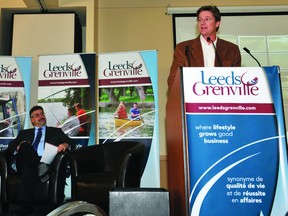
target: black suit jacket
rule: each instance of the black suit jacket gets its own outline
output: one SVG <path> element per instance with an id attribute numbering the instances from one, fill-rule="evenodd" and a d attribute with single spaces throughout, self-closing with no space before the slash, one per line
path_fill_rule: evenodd
<path id="1" fill-rule="evenodd" d="M 45 142 L 55 145 L 56 146 L 57 146 L 63 143 L 67 143 L 71 148 L 74 148 L 74 141 L 65 134 L 62 130 L 63 129 L 52 127 L 47 127 L 46 125 Z M 9 152 L 14 153 L 17 147 L 21 142 L 26 141 L 32 144 L 33 143 L 35 130 L 34 128 L 30 128 L 32 129 L 21 130 L 18 135 L 14 140 L 9 143 L 8 147 L 8 151 L 11 151 Z"/>
<path id="2" fill-rule="evenodd" d="M 197 38 L 179 43 L 176 47 L 174 53 L 172 65 L 170 69 L 170 73 L 167 81 L 169 89 L 171 89 L 173 83 L 176 75 L 179 70 L 180 72 L 180 67 L 188 67 L 189 65 L 188 60 L 186 54 L 186 47 L 188 47 L 189 54 L 187 53 L 190 57 L 190 67 L 204 67 L 204 61 L 202 48 L 200 39 L 200 35 Z M 217 52 L 218 52 L 223 65 L 223 67 L 241 67 L 241 58 L 240 51 L 238 46 L 230 42 L 218 38 L 216 46 L 217 46 Z M 214 66 L 219 67 L 218 61 L 216 57 L 215 59 Z"/>

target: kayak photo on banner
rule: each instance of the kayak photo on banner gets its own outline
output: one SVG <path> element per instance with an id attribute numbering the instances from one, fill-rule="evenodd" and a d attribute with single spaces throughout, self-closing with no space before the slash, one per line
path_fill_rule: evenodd
<path id="1" fill-rule="evenodd" d="M 0 111 L 0 150 L 3 150 L 7 148 L 9 142 L 15 138 L 18 134 L 20 130 L 28 127 L 29 117 L 26 110 L 29 109 L 30 93 L 30 82 L 32 59 L 31 57 L 8 57 L 0 56 Z"/>
<path id="2" fill-rule="evenodd" d="M 47 55 L 39 56 L 39 79 L 38 100 L 38 104 L 44 108 L 47 119 L 47 125 L 61 128 L 68 136 L 73 138 L 76 143 L 76 148 L 86 146 L 91 144 L 95 144 L 95 67 L 96 53 L 86 54 Z"/>
<path id="3" fill-rule="evenodd" d="M 98 135 L 100 144 L 104 144 L 107 142 L 114 142 L 122 140 L 131 141 L 137 141 L 146 145 L 146 152 L 145 161 L 146 165 L 141 180 L 141 186 L 154 186 L 158 187 L 160 184 L 159 159 L 158 122 L 158 82 L 157 51 L 153 50 L 151 51 L 141 51 L 98 54 L 98 66 L 99 102 L 98 120 L 99 126 Z"/>
<path id="4" fill-rule="evenodd" d="M 288 201 L 287 142 L 283 110 L 279 68 L 275 66 L 263 68 L 259 67 L 227 68 L 183 68 L 182 80 L 183 84 L 183 99 L 185 106 L 185 119 L 187 143 L 187 155 L 189 199 L 190 216 L 208 216 L 223 215 L 244 216 L 248 215 L 271 216 L 285 215 L 288 211 Z"/>

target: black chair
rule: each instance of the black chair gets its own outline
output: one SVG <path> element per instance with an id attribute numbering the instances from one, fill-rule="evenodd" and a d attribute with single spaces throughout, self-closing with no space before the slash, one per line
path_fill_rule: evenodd
<path id="1" fill-rule="evenodd" d="M 51 165 L 51 169 L 50 178 L 47 182 L 43 183 L 40 180 L 36 182 L 36 188 L 35 186 L 34 196 L 35 204 L 43 205 L 51 207 L 55 207 L 62 203 L 64 199 L 64 193 L 67 171 L 67 153 L 61 153 L 57 154 Z M 8 166 L 10 160 L 11 153 L 6 150 L 0 152 L 0 161 L 1 187 L 0 198 L 3 212 L 8 211 L 10 204 L 14 204 L 18 203 L 18 193 L 20 186 L 20 175 L 14 172 L 11 172 L 11 167 Z"/>
<path id="2" fill-rule="evenodd" d="M 145 150 L 145 145 L 137 142 L 127 141 L 122 141 L 118 142 L 114 142 L 90 146 L 71 151 L 68 155 L 71 172 L 71 195 L 72 201 L 84 201 L 95 204 L 101 208 L 107 213 L 109 212 L 109 191 L 115 188 L 140 187 L 140 182 L 143 171 Z"/>

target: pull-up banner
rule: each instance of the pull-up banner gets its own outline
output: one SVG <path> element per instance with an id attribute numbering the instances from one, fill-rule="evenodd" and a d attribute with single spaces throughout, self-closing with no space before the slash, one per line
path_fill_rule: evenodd
<path id="1" fill-rule="evenodd" d="M 285 215 L 288 211 L 288 192 L 286 135 L 285 131 L 279 68 L 274 66 L 262 68 L 255 67 L 243 68 L 183 68 L 183 94 L 185 105 L 186 136 L 188 140 L 186 144 L 188 175 L 187 174 L 189 193 L 189 207 L 190 215 L 197 216 L 209 216 L 232 215 L 236 216 L 257 215 L 265 216 L 272 215 L 276 216 Z"/>
<path id="2" fill-rule="evenodd" d="M 64 133 L 73 138 L 76 144 L 76 148 L 95 144 L 95 82 L 96 60 L 96 53 L 80 53 L 78 54 L 48 55 L 43 55 L 39 56 L 39 60 L 38 103 L 44 108 L 47 119 L 47 126 L 60 127 Z"/>
<path id="3" fill-rule="evenodd" d="M 20 130 L 28 127 L 29 115 L 26 115 L 27 109 L 30 105 L 30 84 L 32 61 L 32 57 L 21 57 L 1 56 L 0 59 L 0 150 L 3 150 L 7 148 L 9 142 L 10 142 L 18 135 Z"/>
<path id="4" fill-rule="evenodd" d="M 102 53 L 98 54 L 98 73 L 99 107 L 98 119 L 99 129 L 98 131 L 99 143 L 104 144 L 107 142 L 126 141 L 137 141 L 146 145 L 145 163 L 141 180 L 141 187 L 160 187 L 159 150 L 158 105 L 158 70 L 157 63 L 158 59 L 156 50 L 144 50 L 142 51 L 116 52 L 114 53 Z M 133 114 L 141 114 L 137 118 Z"/>

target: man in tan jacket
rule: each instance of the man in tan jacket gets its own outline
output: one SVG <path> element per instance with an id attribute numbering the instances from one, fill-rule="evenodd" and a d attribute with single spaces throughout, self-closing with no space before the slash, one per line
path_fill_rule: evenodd
<path id="1" fill-rule="evenodd" d="M 220 10 L 215 6 L 203 6 L 197 10 L 197 15 L 198 29 L 200 34 L 197 38 L 179 43 L 175 48 L 173 60 L 169 76 L 167 81 L 169 89 L 170 90 L 173 84 L 176 74 L 180 71 L 180 67 L 217 67 L 221 66 L 226 67 L 241 67 L 241 58 L 240 51 L 237 45 L 227 41 L 218 38 L 216 34 L 219 28 L 221 20 Z"/>

